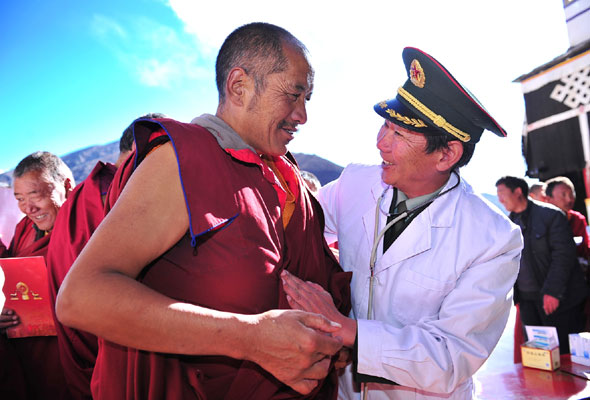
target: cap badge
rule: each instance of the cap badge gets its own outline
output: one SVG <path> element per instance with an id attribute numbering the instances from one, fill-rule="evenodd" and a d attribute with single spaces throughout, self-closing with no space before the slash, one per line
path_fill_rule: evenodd
<path id="1" fill-rule="evenodd" d="M 424 71 L 419 62 L 416 58 L 411 62 L 409 74 L 411 82 L 416 86 L 420 88 L 423 88 L 425 84 L 425 76 Z"/>

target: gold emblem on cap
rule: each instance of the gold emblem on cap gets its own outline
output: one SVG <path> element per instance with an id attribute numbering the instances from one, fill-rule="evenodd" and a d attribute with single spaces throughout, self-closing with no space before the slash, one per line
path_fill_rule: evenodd
<path id="1" fill-rule="evenodd" d="M 425 84 L 425 74 L 423 69 L 421 65 L 417 59 L 415 59 L 411 62 L 409 74 L 411 82 L 416 86 L 420 88 L 423 88 Z"/>
<path id="2" fill-rule="evenodd" d="M 400 114 L 395 111 L 396 110 L 391 109 L 387 109 L 384 111 L 392 117 L 405 124 L 405 125 L 409 125 L 413 126 L 417 128 L 427 127 L 427 126 L 422 120 L 408 117 Z"/>

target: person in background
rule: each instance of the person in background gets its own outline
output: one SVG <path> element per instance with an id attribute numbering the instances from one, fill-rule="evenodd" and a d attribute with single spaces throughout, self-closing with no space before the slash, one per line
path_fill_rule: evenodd
<path id="1" fill-rule="evenodd" d="M 1 257 L 12 257 L 46 256 L 51 235 L 58 212 L 76 184 L 71 171 L 59 157 L 46 151 L 38 151 L 20 161 L 13 173 L 13 183 L 14 194 L 20 210 L 26 215 L 17 225 L 9 247 Z M 4 330 L 20 323 L 18 315 L 11 309 L 3 307 L 0 319 L 0 356 L 2 360 L 0 364 L 0 392 L 12 398 L 43 399 L 68 399 L 69 394 L 59 359 L 58 345 L 56 336 L 38 336 L 14 339 L 7 339 Z"/>
<path id="2" fill-rule="evenodd" d="M 525 342 L 524 331 L 521 320 L 520 315 L 520 310 L 518 304 L 514 307 L 516 307 L 516 311 L 514 331 L 514 340 L 513 355 L 514 363 L 520 363 L 522 360 L 520 345 Z M 531 185 L 529 189 L 529 197 L 537 201 L 544 202 L 548 202 L 545 193 L 545 183 L 539 182 Z"/>
<path id="3" fill-rule="evenodd" d="M 330 334 L 340 326 L 319 315 L 290 309 L 280 283 L 280 271 L 288 270 L 329 290 L 343 313 L 350 311 L 350 274 L 343 272 L 324 241 L 321 209 L 311 197 L 287 149 L 299 126 L 307 121 L 306 106 L 313 91 L 313 74 L 305 46 L 285 29 L 266 23 L 253 23 L 239 27 L 226 38 L 217 56 L 216 73 L 219 101 L 216 115 L 204 114 L 187 124 L 169 119 L 141 119 L 133 123 L 137 155 L 117 171 L 106 200 L 106 216 L 72 266 L 62 284 L 56 300 L 56 316 L 65 325 L 99 335 L 99 350 L 91 384 L 93 399 L 270 399 L 301 398 L 336 399 L 337 376 L 332 363 L 343 344 Z"/>
<path id="4" fill-rule="evenodd" d="M 590 242 L 587 227 L 588 223 L 584 215 L 577 211 L 573 210 L 574 205 L 576 198 L 576 193 L 573 183 L 567 177 L 559 176 L 546 181 L 546 197 L 548 202 L 561 209 L 566 215 L 573 233 L 574 238 L 577 239 L 576 248 L 578 257 L 584 260 L 587 268 L 588 260 L 590 256 Z"/>
<path id="5" fill-rule="evenodd" d="M 53 227 L 58 211 L 75 185 L 73 175 L 65 163 L 58 157 L 48 152 L 41 151 L 31 154 L 20 161 L 13 173 L 13 191 L 19 208 L 25 215 L 15 228 L 15 232 L 8 249 L 1 253 L 0 257 L 19 257 L 45 255 Z"/>
<path id="6" fill-rule="evenodd" d="M 24 216 L 20 210 L 17 203 L 14 198 L 14 194 L 11 186 L 0 183 L 0 254 L 4 254 L 7 249 L 4 244 L 9 245 L 13 236 L 15 227 L 22 218 Z"/>
<path id="7" fill-rule="evenodd" d="M 372 166 L 351 164 L 345 168 L 339 178 L 321 188 L 318 197 L 326 217 L 326 233 L 338 235 L 341 266 L 352 272 L 353 319 L 339 313 L 332 304 L 329 294 L 315 285 L 283 272 L 284 285 L 293 307 L 323 314 L 344 327 L 336 335 L 342 336 L 344 345 L 350 348 L 353 362 L 340 378 L 340 399 L 359 399 L 357 384 L 364 385 L 363 391 L 372 399 L 471 399 L 473 390 L 471 377 L 486 360 L 502 335 L 511 307 L 511 291 L 517 275 L 522 239 L 518 228 L 503 214 L 474 192 L 458 170 L 468 163 L 484 130 L 489 130 L 500 136 L 507 134 L 473 96 L 435 59 L 421 50 L 409 47 L 401 53 L 409 77 L 395 98 L 375 104 L 374 109 L 384 120 L 377 136 L 377 144 L 383 163 Z"/>
<path id="8" fill-rule="evenodd" d="M 318 190 L 322 187 L 322 186 L 319 180 L 316 175 L 311 172 L 302 170 L 301 175 L 307 187 L 311 192 L 312 194 L 317 195 Z"/>
<path id="9" fill-rule="evenodd" d="M 532 199 L 543 202 L 547 202 L 547 200 L 545 192 L 546 184 L 542 182 L 538 182 L 540 183 L 535 183 L 530 186 L 529 191 L 529 195 Z"/>
<path id="10" fill-rule="evenodd" d="M 515 286 L 514 300 L 519 306 L 522 324 L 534 326 L 553 326 L 557 328 L 560 350 L 563 355 L 569 353 L 569 345 L 568 334 L 582 332 L 585 324 L 583 307 L 588 294 L 588 288 L 584 280 L 576 255 L 576 250 L 571 230 L 563 211 L 550 204 L 528 200 L 528 185 L 524 179 L 506 175 L 496 182 L 498 199 L 510 213 L 509 217 L 515 223 L 520 226 L 525 243 L 521 257 L 519 274 Z"/>
<path id="11" fill-rule="evenodd" d="M 128 126 L 124 131 L 119 141 L 119 154 L 114 164 L 99 161 L 86 179 L 77 185 L 62 206 L 56 218 L 46 258 L 47 264 L 50 299 L 56 327 L 60 357 L 68 387 L 74 399 L 91 399 L 90 382 L 98 350 L 98 341 L 95 335 L 63 326 L 55 316 L 55 300 L 62 282 L 74 261 L 104 217 L 104 203 L 106 195 L 118 167 L 128 159 L 135 147 L 132 127 Z M 152 113 L 142 116 L 142 118 L 164 118 L 165 114 Z"/>
<path id="12" fill-rule="evenodd" d="M 550 179 L 546 182 L 548 194 L 548 201 L 565 212 L 573 234 L 579 263 L 588 284 L 590 284 L 590 270 L 589 266 L 590 248 L 590 238 L 588 232 L 588 224 L 585 216 L 581 213 L 573 209 L 576 197 L 576 193 L 573 183 L 566 177 L 561 176 Z M 590 296 L 586 301 L 584 308 L 584 313 L 586 318 L 585 331 L 590 331 Z"/>

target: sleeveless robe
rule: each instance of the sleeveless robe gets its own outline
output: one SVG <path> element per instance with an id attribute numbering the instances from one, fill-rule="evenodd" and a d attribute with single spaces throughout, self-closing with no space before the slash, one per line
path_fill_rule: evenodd
<path id="1" fill-rule="evenodd" d="M 290 308 L 281 284 L 280 272 L 285 269 L 304 280 L 315 281 L 331 293 L 338 308 L 346 315 L 350 309 L 350 274 L 342 271 L 323 238 L 324 221 L 320 205 L 307 191 L 295 165 L 283 157 L 273 159 L 286 180 L 291 182 L 297 197 L 288 226 L 283 226 L 281 207 L 286 198 L 274 173 L 250 150 L 222 149 L 212 134 L 200 126 L 163 119 L 155 121 L 137 121 L 134 125 L 137 153 L 134 161 L 130 159 L 117 172 L 109 193 L 107 208 L 114 203 L 132 172 L 150 150 L 150 138 L 154 132 L 163 131 L 174 147 L 179 165 L 179 171 L 189 217 L 189 231 L 178 243 L 144 269 L 137 279 L 150 288 L 177 300 L 227 312 L 253 314 L 279 308 Z M 100 339 L 98 356 L 92 380 L 92 392 L 95 399 L 280 399 L 303 398 L 335 399 L 337 394 L 337 376 L 334 369 L 310 396 L 305 397 L 292 390 L 254 363 L 220 356 L 192 356 L 156 353 L 127 348 Z"/>

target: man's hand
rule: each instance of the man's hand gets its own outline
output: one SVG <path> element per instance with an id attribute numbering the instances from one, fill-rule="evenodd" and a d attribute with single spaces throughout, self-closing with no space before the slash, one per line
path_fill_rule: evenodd
<path id="1" fill-rule="evenodd" d="M 330 294 L 319 285 L 312 282 L 305 282 L 284 270 L 281 274 L 284 289 L 287 295 L 287 298 L 292 308 L 315 313 L 320 314 L 333 321 L 338 323 L 343 327 L 335 335 L 342 338 L 343 346 L 352 347 L 354 343 L 356 335 L 356 321 L 341 314 L 336 307 Z"/>
<path id="2" fill-rule="evenodd" d="M 352 349 L 348 347 L 342 347 L 338 354 L 338 357 L 334 365 L 337 370 L 345 368 L 346 366 L 352 362 L 351 353 Z"/>
<path id="3" fill-rule="evenodd" d="M 317 386 L 318 381 L 326 377 L 330 364 L 331 356 L 337 353 L 342 346 L 341 340 L 330 335 L 340 329 L 340 325 L 334 323 L 322 316 L 294 310 L 272 310 L 257 316 L 256 324 L 256 335 L 253 343 L 249 344 L 250 349 L 245 358 L 255 362 L 273 375 L 279 380 L 302 394 L 308 394 Z"/>
<path id="4" fill-rule="evenodd" d="M 4 333 L 6 329 L 15 326 L 19 324 L 20 322 L 18 315 L 11 309 L 7 308 L 3 308 L 0 317 L 0 333 Z"/>
<path id="5" fill-rule="evenodd" d="M 545 294 L 543 297 L 543 308 L 546 314 L 546 315 L 550 315 L 552 313 L 558 308 L 559 304 L 559 300 L 551 295 Z"/>

